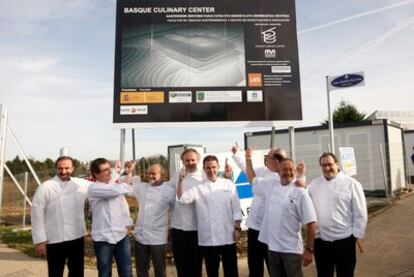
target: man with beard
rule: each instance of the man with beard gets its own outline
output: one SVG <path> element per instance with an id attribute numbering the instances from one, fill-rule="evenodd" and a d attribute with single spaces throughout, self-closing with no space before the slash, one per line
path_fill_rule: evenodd
<path id="1" fill-rule="evenodd" d="M 356 263 L 356 253 L 355 248 L 356 240 L 364 238 L 367 221 L 367 207 L 364 192 L 361 184 L 356 180 L 346 175 L 339 171 L 338 158 L 332 153 L 325 153 L 320 156 L 319 162 L 323 175 L 311 181 L 308 187 L 309 193 L 314 203 L 318 219 L 315 244 L 315 259 L 318 276 L 334 276 L 335 269 L 337 276 L 353 276 Z"/>
<path id="2" fill-rule="evenodd" d="M 202 257 L 198 245 L 197 222 L 196 210 L 194 204 L 185 205 L 181 205 L 176 201 L 173 208 L 172 215 L 171 229 L 173 254 L 178 277 L 201 277 L 202 271 Z M 183 181 L 183 187 L 185 191 L 190 189 L 198 184 L 203 178 L 203 172 L 197 167 L 200 159 L 200 155 L 194 148 L 187 148 L 181 155 L 181 160 L 187 174 Z M 178 184 L 179 175 L 178 174 L 169 181 L 169 183 L 175 190 Z"/>
<path id="3" fill-rule="evenodd" d="M 198 235 L 198 243 L 205 259 L 207 275 L 210 277 L 218 277 L 220 260 L 222 260 L 224 273 L 224 277 L 234 277 L 238 276 L 236 244 L 240 237 L 240 224 L 242 217 L 240 203 L 234 183 L 229 180 L 218 176 L 218 172 L 219 166 L 217 157 L 210 155 L 203 158 L 203 167 L 206 177 L 196 186 L 194 186 L 190 189 L 184 190 L 183 181 L 186 175 L 185 170 L 181 172 L 177 189 L 177 195 L 179 204 L 186 205 L 195 204 L 197 217 Z M 225 172 L 227 179 L 230 174 L 229 166 L 226 166 Z"/>
<path id="4" fill-rule="evenodd" d="M 155 277 L 165 277 L 165 262 L 167 246 L 168 229 L 169 211 L 172 207 L 175 199 L 175 191 L 173 187 L 165 183 L 162 179 L 164 168 L 159 164 L 153 164 L 148 171 L 148 183 L 141 183 L 136 179 L 132 179 L 133 187 L 132 185 L 133 192 L 139 204 L 139 211 L 134 231 L 136 259 L 135 259 L 137 274 L 141 277 L 149 277 L 148 272 L 151 258 L 154 268 Z"/>
<path id="5" fill-rule="evenodd" d="M 88 186 L 90 182 L 79 178 L 71 177 L 75 169 L 74 159 L 68 156 L 63 156 L 58 158 L 55 164 L 57 172 L 57 176 L 41 184 L 37 189 L 33 199 L 31 216 L 32 226 L 32 235 L 33 241 L 36 246 L 36 252 L 41 256 L 47 256 L 48 272 L 49 276 L 63 276 L 66 260 L 68 265 L 69 276 L 84 276 L 84 238 L 86 231 L 84 212 L 85 201 L 87 197 Z"/>
<path id="6" fill-rule="evenodd" d="M 309 196 L 304 188 L 298 187 L 295 183 L 296 173 L 294 161 L 290 159 L 283 159 L 279 165 L 279 172 L 280 180 L 259 178 L 255 176 L 254 171 L 248 170 L 249 181 L 253 184 L 254 193 L 265 197 L 265 213 L 259 236 L 259 240 L 268 245 L 269 250 L 270 276 L 302 276 L 302 263 L 305 267 L 312 262 L 314 234 L 315 234 L 316 216 L 312 202 Z M 247 168 L 252 169 L 251 161 L 252 153 L 252 148 L 247 148 L 246 153 Z M 306 225 L 306 235 L 307 241 L 304 252 L 303 247 L 301 229 L 302 224 Z"/>

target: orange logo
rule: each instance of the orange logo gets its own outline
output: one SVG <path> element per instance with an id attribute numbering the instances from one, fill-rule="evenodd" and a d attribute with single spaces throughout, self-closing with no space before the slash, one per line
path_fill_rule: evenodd
<path id="1" fill-rule="evenodd" d="M 248 73 L 248 86 L 251 87 L 262 87 L 262 73 Z"/>

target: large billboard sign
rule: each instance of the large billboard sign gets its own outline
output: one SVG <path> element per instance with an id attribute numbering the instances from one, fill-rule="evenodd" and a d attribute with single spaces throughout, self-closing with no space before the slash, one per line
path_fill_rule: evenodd
<path id="1" fill-rule="evenodd" d="M 218 126 L 225 121 L 233 126 L 271 125 L 271 121 L 282 120 L 302 120 L 297 38 L 294 0 L 269 0 L 241 1 L 231 0 L 175 1 L 168 0 L 140 1 L 117 0 L 117 9 L 113 122 L 122 127 L 175 126 L 179 123 L 201 123 L 206 122 Z"/>

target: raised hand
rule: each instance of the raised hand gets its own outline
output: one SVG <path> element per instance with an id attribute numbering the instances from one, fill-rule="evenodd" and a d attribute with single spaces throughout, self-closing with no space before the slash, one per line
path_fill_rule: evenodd
<path id="1" fill-rule="evenodd" d="M 255 149 L 251 147 L 247 147 L 247 149 L 245 151 L 245 158 L 248 159 L 252 159 L 254 150 Z"/>
<path id="2" fill-rule="evenodd" d="M 114 170 L 118 173 L 120 173 L 121 169 L 121 165 L 120 161 L 117 161 L 114 166 Z"/>
<path id="3" fill-rule="evenodd" d="M 239 146 L 237 142 L 236 142 L 234 146 L 232 146 L 231 150 L 234 156 L 239 150 Z"/>
<path id="4" fill-rule="evenodd" d="M 303 160 L 301 160 L 296 167 L 296 172 L 297 176 L 303 176 L 305 173 L 305 164 Z"/>

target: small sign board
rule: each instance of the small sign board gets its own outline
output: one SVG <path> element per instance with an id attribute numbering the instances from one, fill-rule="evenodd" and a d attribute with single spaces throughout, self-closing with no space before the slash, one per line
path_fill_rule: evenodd
<path id="1" fill-rule="evenodd" d="M 364 72 L 357 72 L 355 73 L 350 73 L 342 75 L 336 76 L 329 76 L 328 79 L 328 85 L 329 91 L 334 90 L 342 89 L 352 87 L 361 86 L 365 85 L 365 83 Z"/>
<path id="2" fill-rule="evenodd" d="M 342 171 L 347 175 L 349 176 L 353 176 L 357 174 L 357 169 L 355 156 L 353 147 L 339 147 L 340 159 Z"/>

